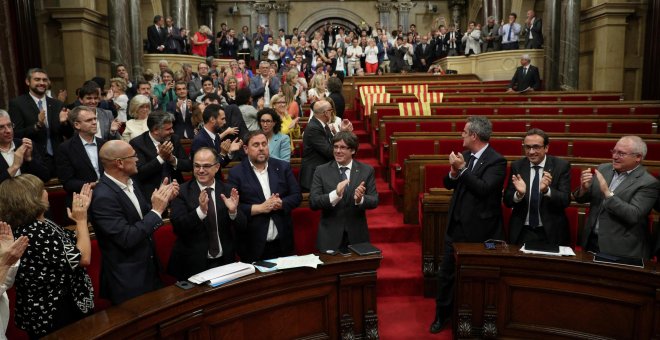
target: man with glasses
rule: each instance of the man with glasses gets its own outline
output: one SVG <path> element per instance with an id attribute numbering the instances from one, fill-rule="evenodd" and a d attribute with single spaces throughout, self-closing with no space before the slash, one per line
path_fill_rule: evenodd
<path id="1" fill-rule="evenodd" d="M 74 127 L 75 131 L 73 137 L 60 144 L 57 153 L 57 176 L 64 189 L 67 193 L 66 202 L 66 207 L 71 207 L 72 198 L 74 193 L 80 192 L 84 184 L 90 183 L 93 189 L 103 173 L 103 166 L 99 159 L 99 151 L 105 141 L 97 136 L 98 123 L 95 108 L 84 106 L 78 106 L 70 111 L 68 117 L 70 125 Z"/>
<path id="2" fill-rule="evenodd" d="M 138 172 L 136 151 L 127 143 L 121 140 L 113 140 L 105 143 L 99 152 L 99 157 L 105 170 L 95 188 L 89 211 L 91 220 L 101 252 L 100 296 L 108 299 L 115 305 L 137 296 L 161 288 L 162 284 L 159 278 L 159 270 L 160 266 L 153 239 L 153 233 L 163 225 L 162 216 L 171 201 L 178 195 L 179 183 L 166 180 L 149 196 L 150 204 L 132 179 Z"/>
<path id="3" fill-rule="evenodd" d="M 210 71 L 209 65 L 204 62 L 200 62 L 198 65 L 198 73 L 196 77 L 193 73 L 193 79 L 188 82 L 188 95 L 190 99 L 194 100 L 202 94 L 202 79 L 209 76 L 209 69 Z"/>
<path id="4" fill-rule="evenodd" d="M 27 138 L 14 138 L 14 125 L 11 120 L 9 114 L 5 111 L 0 109 L 0 153 L 3 157 L 0 157 L 0 182 L 27 172 L 40 178 L 43 182 L 47 182 L 50 178 L 50 172 L 48 168 L 41 158 L 39 152 L 34 152 L 32 141 Z"/>
<path id="5" fill-rule="evenodd" d="M 182 172 L 192 171 L 192 165 L 190 159 L 186 154 L 181 144 L 179 136 L 174 134 L 173 124 L 175 119 L 171 113 L 160 111 L 153 111 L 147 119 L 147 126 L 149 130 L 130 141 L 130 145 L 134 148 L 138 156 L 138 160 L 137 164 L 139 171 L 136 177 L 140 182 L 140 188 L 145 197 L 151 197 L 151 195 L 159 186 L 163 179 L 168 178 L 171 182 L 175 179 L 179 182 L 183 182 Z"/>
<path id="6" fill-rule="evenodd" d="M 582 241 L 582 247 L 588 251 L 601 252 L 612 255 L 648 259 L 651 251 L 651 245 L 649 241 L 648 215 L 656 202 L 660 185 L 657 179 L 648 173 L 642 162 L 647 152 L 647 145 L 639 136 L 624 136 L 616 144 L 612 152 L 612 162 L 600 165 L 597 170 L 587 169 L 581 172 L 580 186 L 574 193 L 575 200 L 580 203 L 590 203 L 590 208 L 585 227 L 585 231 Z"/>
<path id="7" fill-rule="evenodd" d="M 311 208 L 315 210 L 321 209 L 322 213 L 317 236 L 317 249 L 322 252 L 329 250 L 347 250 L 348 245 L 369 242 L 369 235 L 366 214 L 366 209 L 375 209 L 378 204 L 378 195 L 375 183 L 375 172 L 373 167 L 358 161 L 353 158 L 359 147 L 358 137 L 351 132 L 342 131 L 337 133 L 333 138 L 333 150 L 334 160 L 317 167 L 314 175 L 309 199 Z"/>
<path id="8" fill-rule="evenodd" d="M 191 276 L 208 269 L 235 262 L 235 255 L 234 230 L 242 230 L 246 228 L 247 222 L 245 214 L 238 209 L 239 199 L 238 191 L 229 187 L 216 179 L 216 174 L 222 169 L 218 161 L 218 155 L 213 149 L 204 147 L 198 150 L 193 157 L 193 179 L 181 185 L 179 194 L 171 203 L 171 220 L 177 239 L 172 249 L 168 266 L 168 273 L 180 280 L 185 280 Z"/>
<path id="9" fill-rule="evenodd" d="M 508 183 L 503 199 L 505 205 L 513 209 L 509 225 L 509 241 L 514 244 L 537 243 L 568 246 L 570 241 L 568 221 L 564 210 L 570 203 L 570 166 L 568 162 L 560 158 L 547 154 L 549 147 L 549 136 L 542 130 L 533 127 L 526 134 L 523 144 L 526 157 L 511 163 L 511 179 Z"/>
<path id="10" fill-rule="evenodd" d="M 279 92 L 280 85 L 280 81 L 278 77 L 271 77 L 270 72 L 270 63 L 266 61 L 262 61 L 259 65 L 259 73 L 261 74 L 250 79 L 249 89 L 250 89 L 253 99 L 253 104 L 256 108 L 259 98 L 264 97 L 264 107 L 270 107 L 270 98 Z"/>

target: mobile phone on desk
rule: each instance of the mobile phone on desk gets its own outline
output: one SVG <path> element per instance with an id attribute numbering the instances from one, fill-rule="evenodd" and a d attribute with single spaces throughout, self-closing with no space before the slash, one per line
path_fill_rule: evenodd
<path id="1" fill-rule="evenodd" d="M 187 290 L 193 288 L 194 286 L 191 282 L 187 281 L 178 281 L 174 284 L 178 287 L 182 289 Z"/>
<path id="2" fill-rule="evenodd" d="M 276 266 L 276 264 L 272 262 L 264 261 L 258 261 L 253 264 L 256 266 L 257 266 L 265 268 L 272 268 Z"/>

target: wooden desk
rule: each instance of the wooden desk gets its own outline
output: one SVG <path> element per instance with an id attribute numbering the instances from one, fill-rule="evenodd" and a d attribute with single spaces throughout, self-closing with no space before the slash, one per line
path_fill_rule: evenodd
<path id="1" fill-rule="evenodd" d="M 453 324 L 455 337 L 490 337 L 540 339 L 566 338 L 613 339 L 647 339 L 660 337 L 660 275 L 657 271 L 657 263 L 648 263 L 645 269 L 594 263 L 592 254 L 577 252 L 577 257 L 559 257 L 522 254 L 515 245 L 506 249 L 486 250 L 482 244 L 454 244 L 457 263 L 456 294 Z"/>
<path id="2" fill-rule="evenodd" d="M 376 302 L 376 271 L 382 259 L 381 255 L 363 256 L 352 255 L 348 257 L 321 255 L 321 260 L 326 264 L 316 269 L 304 268 L 267 273 L 256 273 L 218 287 L 199 286 L 186 290 L 171 286 L 141 296 L 93 315 L 52 334 L 47 338 L 69 339 L 157 339 L 161 338 L 230 339 L 288 339 L 303 338 L 324 339 L 353 338 L 378 339 L 378 326 Z"/>

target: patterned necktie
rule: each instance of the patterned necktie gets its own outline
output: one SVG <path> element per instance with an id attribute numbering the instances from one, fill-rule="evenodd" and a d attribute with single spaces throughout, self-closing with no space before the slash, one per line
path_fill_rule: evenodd
<path id="1" fill-rule="evenodd" d="M 217 217 L 216 210 L 213 198 L 213 188 L 208 187 L 204 189 L 206 190 L 208 197 L 208 205 L 206 222 L 207 232 L 209 239 L 209 253 L 212 257 L 216 257 L 220 253 L 220 248 L 218 242 L 218 232 Z"/>
<path id="2" fill-rule="evenodd" d="M 348 167 L 340 167 L 340 180 L 343 181 L 348 179 L 347 175 L 346 174 L 347 169 L 348 171 Z"/>
<path id="3" fill-rule="evenodd" d="M 540 194 L 539 183 L 540 179 L 539 172 L 540 166 L 533 166 L 534 172 L 534 178 L 532 182 L 531 190 L 530 194 L 529 213 L 529 223 L 530 227 L 535 227 L 539 226 L 539 212 Z"/>
<path id="4" fill-rule="evenodd" d="M 53 149 L 50 137 L 50 131 L 47 117 L 46 115 L 44 122 L 44 126 L 46 129 L 46 135 L 47 139 L 46 144 L 47 154 L 51 156 L 54 155 Z M 39 112 L 44 111 L 43 99 L 39 99 L 38 102 L 38 108 Z"/>

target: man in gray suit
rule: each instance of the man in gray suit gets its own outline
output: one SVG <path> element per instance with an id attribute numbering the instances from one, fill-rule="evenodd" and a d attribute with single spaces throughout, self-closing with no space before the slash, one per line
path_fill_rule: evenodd
<path id="1" fill-rule="evenodd" d="M 317 167 L 314 173 L 310 194 L 310 205 L 313 210 L 322 209 L 322 214 L 319 226 L 317 241 L 317 247 L 320 251 L 333 250 L 344 248 L 351 244 L 356 244 L 369 241 L 368 227 L 366 216 L 366 210 L 376 208 L 378 204 L 378 194 L 376 190 L 374 170 L 371 166 L 352 159 L 358 149 L 358 139 L 356 135 L 350 132 L 337 132 L 333 139 L 333 150 L 334 160 Z"/>
<path id="2" fill-rule="evenodd" d="M 641 164 L 647 152 L 647 146 L 639 136 L 624 136 L 617 143 L 612 151 L 612 163 L 601 164 L 592 174 L 591 169 L 584 170 L 581 174 L 581 184 L 574 194 L 576 201 L 580 203 L 590 202 L 590 211 L 587 219 L 582 245 L 586 250 L 621 256 L 641 258 L 649 258 L 651 247 L 649 243 L 648 222 L 648 215 L 657 200 L 660 184 L 658 180 L 649 174 Z"/>
<path id="3" fill-rule="evenodd" d="M 100 88 L 93 80 L 85 83 L 79 91 L 79 100 L 82 105 L 90 108 L 95 109 L 97 121 L 97 127 L 96 137 L 100 138 L 106 141 L 111 140 L 116 140 L 121 139 L 121 135 L 118 131 L 121 126 L 121 122 L 113 116 L 112 112 L 98 107 L 100 100 Z"/>

